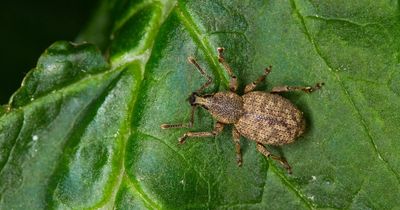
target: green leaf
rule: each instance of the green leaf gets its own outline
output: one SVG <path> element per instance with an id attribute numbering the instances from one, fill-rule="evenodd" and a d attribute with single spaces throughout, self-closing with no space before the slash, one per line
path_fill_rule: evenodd
<path id="1" fill-rule="evenodd" d="M 13 96 L 7 106 L 0 108 L 0 202 L 3 209 L 42 209 L 46 208 L 67 209 L 208 209 L 393 209 L 399 207 L 400 181 L 400 121 L 398 110 L 400 103 L 400 24 L 398 2 L 378 0 L 325 2 L 296 0 L 280 1 L 141 1 L 106 1 L 101 9 L 110 18 L 112 34 L 99 34 L 104 45 L 104 37 L 112 37 L 108 47 L 109 65 L 94 46 L 88 44 L 76 45 L 65 42 L 57 42 L 48 48 L 40 58 L 36 67 L 26 77 L 21 87 Z M 237 167 L 230 126 L 217 138 L 190 139 L 183 145 L 178 145 L 177 138 L 190 129 L 160 130 L 160 124 L 185 122 L 189 120 L 190 105 L 186 101 L 189 95 L 206 81 L 187 61 L 187 56 L 194 56 L 214 79 L 214 85 L 206 90 L 210 93 L 227 89 L 229 78 L 217 59 L 216 48 L 220 46 L 226 49 L 226 57 L 239 79 L 241 88 L 258 77 L 265 66 L 273 65 L 273 71 L 259 89 L 267 91 L 278 85 L 311 85 L 323 81 L 326 85 L 320 90 L 311 94 L 297 92 L 283 94 L 304 112 L 307 123 L 307 132 L 294 143 L 277 148 L 270 148 L 273 153 L 285 156 L 294 170 L 291 176 L 275 162 L 268 160 L 256 151 L 255 142 L 241 137 L 244 166 Z M 214 121 L 205 109 L 195 113 L 196 119 L 193 131 L 207 131 L 213 128 Z M 79 40 L 93 39 L 97 26 L 80 35 Z M 106 33 L 103 27 L 98 27 L 99 31 Z"/>

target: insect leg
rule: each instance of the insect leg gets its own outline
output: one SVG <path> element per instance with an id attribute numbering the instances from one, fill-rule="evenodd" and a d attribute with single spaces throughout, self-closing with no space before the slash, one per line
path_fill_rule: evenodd
<path id="1" fill-rule="evenodd" d="M 237 77 L 234 75 L 232 70 L 228 63 L 226 62 L 224 57 L 223 54 L 224 48 L 220 47 L 217 48 L 218 54 L 218 61 L 222 64 L 229 75 L 230 77 L 229 87 L 231 91 L 236 92 L 236 91 L 238 87 Z"/>
<path id="2" fill-rule="evenodd" d="M 190 137 L 212 137 L 217 135 L 222 132 L 223 128 L 224 128 L 224 124 L 217 122 L 214 127 L 214 129 L 210 132 L 190 132 L 190 131 L 186 133 L 181 137 L 179 139 L 179 143 L 181 144 L 185 143 L 185 140 Z"/>
<path id="3" fill-rule="evenodd" d="M 270 66 L 266 68 L 263 75 L 261 75 L 258 79 L 247 85 L 246 86 L 244 92 L 245 93 L 247 93 L 253 91 L 260 82 L 264 81 L 267 75 L 271 72 L 272 68 L 272 66 Z"/>
<path id="4" fill-rule="evenodd" d="M 179 128 L 191 128 L 193 127 L 194 119 L 194 114 L 197 107 L 198 106 L 192 106 L 191 112 L 190 119 L 189 123 L 172 124 L 163 124 L 160 126 L 162 129 Z"/>
<path id="5" fill-rule="evenodd" d="M 233 140 L 235 144 L 236 150 L 236 157 L 238 166 L 241 166 L 242 164 L 242 156 L 241 151 L 240 138 L 240 134 L 234 126 L 232 130 Z"/>
<path id="6" fill-rule="evenodd" d="M 310 93 L 321 88 L 324 84 L 325 83 L 317 83 L 314 87 L 306 86 L 308 87 L 294 86 L 282 86 L 274 87 L 271 92 L 272 93 L 280 93 L 292 91 L 302 91 L 308 93 Z"/>
<path id="7" fill-rule="evenodd" d="M 206 87 L 207 88 L 212 82 L 212 78 L 204 71 L 193 57 L 188 57 L 188 61 L 196 67 L 201 74 L 203 76 L 207 78 L 206 84 L 205 82 L 196 92 L 198 93 L 202 93 Z"/>
<path id="8" fill-rule="evenodd" d="M 290 175 L 291 173 L 291 168 L 290 166 L 285 159 L 282 158 L 274 155 L 270 153 L 264 145 L 260 143 L 257 143 L 256 147 L 258 151 L 268 158 L 270 157 L 275 160 L 279 162 L 288 172 Z"/>

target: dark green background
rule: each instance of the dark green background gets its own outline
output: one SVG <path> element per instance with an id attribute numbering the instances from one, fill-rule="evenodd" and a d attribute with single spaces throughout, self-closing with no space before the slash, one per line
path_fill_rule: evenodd
<path id="1" fill-rule="evenodd" d="M 59 0 L 40 0 L 36 1 L 24 0 L 18 0 L 14 1 L 2 1 L 0 5 L 0 38 L 1 42 L 0 59 L 1 70 L 0 83 L 0 104 L 6 104 L 12 93 L 19 88 L 23 78 L 28 71 L 36 66 L 37 59 L 44 50 L 51 44 L 57 40 L 66 40 L 73 41 L 81 29 L 85 27 L 92 12 L 96 7 L 98 0 L 84 0 L 86 1 L 74 0 L 67 1 Z"/>

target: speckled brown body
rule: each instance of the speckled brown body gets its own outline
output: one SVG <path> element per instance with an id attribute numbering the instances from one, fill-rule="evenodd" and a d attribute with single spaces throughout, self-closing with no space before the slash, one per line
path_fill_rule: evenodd
<path id="1" fill-rule="evenodd" d="M 278 95 L 258 91 L 250 92 L 242 96 L 243 102 L 243 116 L 234 124 L 239 133 L 247 138 L 263 144 L 280 145 L 291 143 L 304 132 L 305 127 L 305 123 L 302 112 L 297 109 L 290 101 Z"/>
<path id="2" fill-rule="evenodd" d="M 291 143 L 300 135 L 304 132 L 305 124 L 302 113 L 288 100 L 278 95 L 257 91 L 253 91 L 240 96 L 232 92 L 221 92 L 205 97 L 201 97 L 197 96 L 194 103 L 201 105 L 208 110 L 217 121 L 226 124 L 233 124 L 239 133 L 249 139 L 263 144 L 280 145 Z"/>
<path id="3" fill-rule="evenodd" d="M 263 144 L 276 145 L 282 145 L 294 142 L 296 138 L 303 134 L 305 129 L 305 121 L 303 117 L 303 113 L 299 110 L 288 100 L 277 94 L 280 93 L 299 90 L 309 93 L 320 88 L 323 83 L 319 83 L 314 87 L 281 86 L 273 88 L 271 92 L 254 91 L 257 85 L 264 80 L 271 70 L 271 66 L 265 69 L 265 73 L 256 80 L 245 87 L 244 91 L 245 95 L 240 96 L 236 93 L 238 86 L 237 79 L 229 65 L 226 63 L 222 54 L 224 48 L 218 48 L 218 60 L 224 67 L 230 77 L 229 87 L 231 91 L 219 92 L 212 94 L 202 94 L 205 88 L 211 84 L 212 80 L 192 57 L 188 59 L 190 63 L 194 64 L 201 74 L 206 77 L 208 81 L 201 86 L 199 90 L 191 94 L 189 101 L 192 107 L 191 118 L 189 124 L 162 124 L 161 128 L 165 129 L 170 128 L 177 128 L 192 127 L 194 119 L 195 109 L 200 106 L 206 109 L 217 121 L 213 130 L 208 132 L 186 132 L 178 141 L 183 144 L 188 137 L 208 137 L 215 136 L 222 132 L 225 124 L 233 124 L 232 134 L 235 145 L 236 151 L 237 162 L 239 166 L 242 164 L 240 140 L 241 135 L 256 142 L 256 149 L 265 156 L 274 159 L 280 163 L 290 172 L 290 167 L 286 160 L 280 157 L 271 154 Z"/>

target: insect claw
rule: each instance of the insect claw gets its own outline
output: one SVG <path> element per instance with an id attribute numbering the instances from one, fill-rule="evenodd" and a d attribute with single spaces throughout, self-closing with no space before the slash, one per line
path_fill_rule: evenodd
<path id="1" fill-rule="evenodd" d="M 186 139 L 186 135 L 183 136 L 178 139 L 179 143 L 180 144 L 184 144 Z"/>
<path id="2" fill-rule="evenodd" d="M 304 92 L 309 93 L 313 92 L 317 90 L 321 89 L 324 84 L 322 81 L 321 83 L 317 83 L 314 87 L 306 87 L 304 90 Z"/>
<path id="3" fill-rule="evenodd" d="M 306 87 L 302 90 L 307 93 L 311 93 L 313 90 L 313 88 L 311 87 Z"/>
<path id="4" fill-rule="evenodd" d="M 281 159 L 283 160 L 281 161 L 280 162 L 287 171 L 288 174 L 292 174 L 292 172 L 291 167 L 285 159 Z"/>
<path id="5" fill-rule="evenodd" d="M 315 86 L 315 89 L 319 89 L 322 88 L 323 84 L 324 85 L 326 84 L 323 82 L 319 82 L 321 83 L 317 83 Z"/>
<path id="6" fill-rule="evenodd" d="M 240 168 L 242 165 L 242 160 L 238 160 L 237 163 Z"/>
<path id="7" fill-rule="evenodd" d="M 286 168 L 287 167 L 285 167 L 287 171 L 288 174 L 292 174 L 292 170 L 291 170 L 290 166 Z"/>
<path id="8" fill-rule="evenodd" d="M 195 59 L 191 56 L 188 57 L 188 62 L 192 64 L 196 63 Z"/>
<path id="9" fill-rule="evenodd" d="M 270 65 L 265 69 L 265 73 L 269 74 L 272 70 L 272 65 Z"/>
<path id="10" fill-rule="evenodd" d="M 224 57 L 222 53 L 223 53 L 224 49 L 223 47 L 219 47 L 217 48 L 218 54 L 218 61 L 221 63 L 225 62 L 224 61 Z"/>

